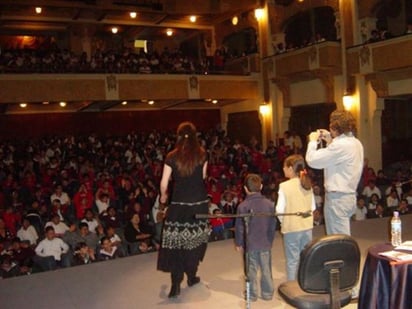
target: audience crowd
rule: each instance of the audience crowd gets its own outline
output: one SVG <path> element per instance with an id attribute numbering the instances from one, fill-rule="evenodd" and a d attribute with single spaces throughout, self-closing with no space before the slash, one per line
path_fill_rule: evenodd
<path id="1" fill-rule="evenodd" d="M 120 74 L 124 73 L 137 74 L 135 73 L 146 74 L 154 73 L 161 74 L 203 74 L 218 73 L 224 70 L 226 62 L 231 59 L 247 55 L 256 51 L 252 50 L 243 52 L 240 55 L 228 53 L 224 47 L 216 49 L 213 55 L 198 58 L 197 52 L 189 55 L 178 49 L 172 49 L 166 48 L 161 52 L 154 51 L 149 53 L 142 50 L 137 52 L 133 49 L 129 48 L 125 48 L 119 52 L 115 50 L 102 50 L 98 49 L 89 56 L 85 52 L 77 54 L 67 49 L 62 49 L 55 47 L 48 49 L 28 49 L 0 50 L 0 73 L 109 73 Z"/>
<path id="2" fill-rule="evenodd" d="M 0 271 L 3 278 L 108 260 L 158 250 L 163 219 L 167 210 L 158 203 L 159 182 L 166 153 L 172 149 L 176 138 L 175 133 L 154 131 L 144 133 L 131 133 L 125 136 L 55 136 L 32 140 L 0 141 Z M 282 170 L 283 159 L 291 153 L 303 152 L 302 142 L 296 134 L 285 132 L 283 138 L 270 142 L 264 150 L 254 137 L 247 144 L 230 140 L 223 130 L 212 130 L 199 133 L 199 138 L 209 155 L 208 177 L 206 183 L 210 200 L 210 214 L 236 214 L 237 206 L 244 198 L 243 179 L 249 172 L 260 173 L 264 182 L 263 193 L 276 204 L 278 185 L 285 179 Z M 359 189 L 358 209 L 354 219 L 360 219 L 390 216 L 393 210 L 398 210 L 403 214 L 411 211 L 412 199 L 410 164 L 400 165 L 395 174 L 388 178 L 382 169 L 377 173 L 365 163 L 365 170 Z M 314 213 L 314 224 L 323 224 L 323 192 L 322 171 L 310 170 L 317 207 Z M 211 230 L 210 241 L 233 237 L 233 219 L 227 218 L 210 219 Z"/>

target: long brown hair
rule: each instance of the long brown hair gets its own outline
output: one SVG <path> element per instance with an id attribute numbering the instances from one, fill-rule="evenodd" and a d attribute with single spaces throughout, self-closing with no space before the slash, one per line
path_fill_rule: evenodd
<path id="1" fill-rule="evenodd" d="M 287 167 L 292 167 L 293 170 L 295 174 L 299 177 L 302 188 L 306 190 L 310 190 L 311 188 L 311 180 L 309 176 L 305 167 L 305 162 L 303 156 L 296 154 L 288 156 L 285 160 L 283 164 Z"/>
<path id="2" fill-rule="evenodd" d="M 182 176 L 187 176 L 191 175 L 196 167 L 204 162 L 206 158 L 206 153 L 204 149 L 200 146 L 197 135 L 196 128 L 193 123 L 189 122 L 182 122 L 177 129 L 177 139 L 175 147 L 173 151 L 168 154 L 168 156 L 174 156 L 177 168 L 178 173 Z"/>

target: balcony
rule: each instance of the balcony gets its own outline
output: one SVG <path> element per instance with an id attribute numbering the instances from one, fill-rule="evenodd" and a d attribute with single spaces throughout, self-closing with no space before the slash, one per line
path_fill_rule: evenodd
<path id="1" fill-rule="evenodd" d="M 273 80 L 286 79 L 290 82 L 297 82 L 317 78 L 321 75 L 336 75 L 341 73 L 341 48 L 340 43 L 337 42 L 325 41 L 299 49 L 290 51 L 269 57 L 264 60 L 265 65 L 268 73 L 268 77 Z"/>
<path id="2" fill-rule="evenodd" d="M 411 68 L 412 68 L 412 34 L 402 36 L 377 42 L 356 46 L 349 48 L 347 52 L 348 66 L 349 73 L 354 75 L 359 74 L 366 75 L 384 72 L 394 74 L 401 74 Z M 406 73 L 405 76 L 410 78 L 410 73 Z"/>

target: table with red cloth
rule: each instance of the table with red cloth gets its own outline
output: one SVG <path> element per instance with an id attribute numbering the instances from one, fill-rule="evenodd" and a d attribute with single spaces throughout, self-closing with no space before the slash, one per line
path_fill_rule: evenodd
<path id="1" fill-rule="evenodd" d="M 364 265 L 359 294 L 358 305 L 358 309 L 412 309 L 412 261 L 404 262 L 397 262 L 378 254 L 382 252 L 393 250 L 394 248 L 390 243 L 383 243 L 372 246 L 368 249 L 368 253 Z"/>

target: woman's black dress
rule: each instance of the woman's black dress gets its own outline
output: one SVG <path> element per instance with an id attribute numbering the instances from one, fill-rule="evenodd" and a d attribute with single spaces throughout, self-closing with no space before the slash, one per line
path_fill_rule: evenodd
<path id="1" fill-rule="evenodd" d="M 157 268 L 162 271 L 175 273 L 187 271 L 187 269 L 197 269 L 199 262 L 203 260 L 206 250 L 209 234 L 209 227 L 207 219 L 196 219 L 195 214 L 208 214 L 208 202 L 207 193 L 203 179 L 203 164 L 196 167 L 192 175 L 186 177 L 182 177 L 178 175 L 175 162 L 173 157 L 167 159 L 165 163 L 172 168 L 172 177 L 174 181 L 172 192 L 170 205 L 168 207 L 163 227 L 161 247 L 159 251 Z"/>

